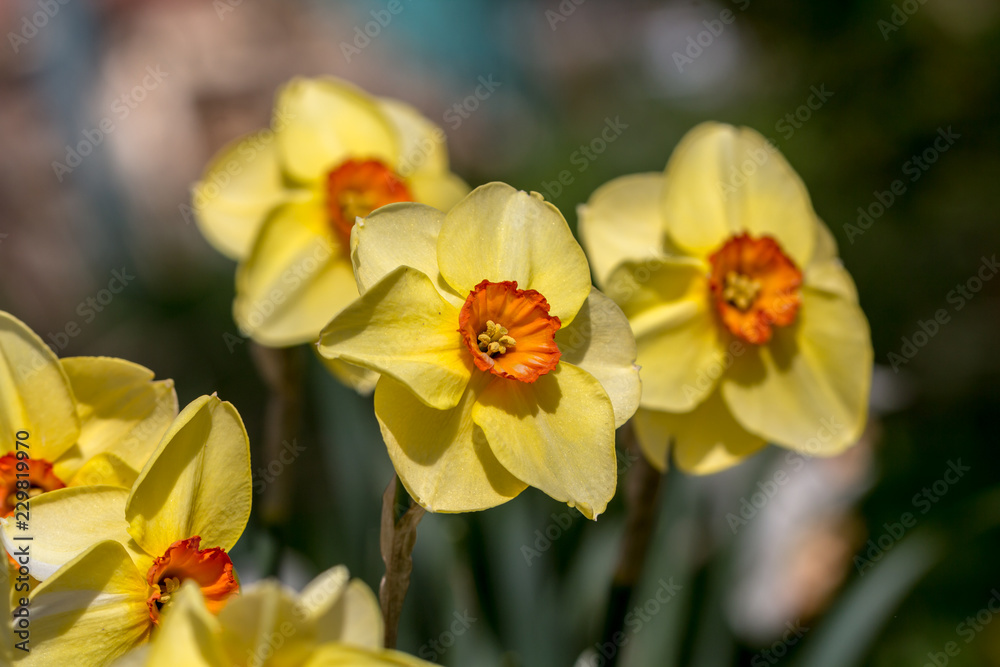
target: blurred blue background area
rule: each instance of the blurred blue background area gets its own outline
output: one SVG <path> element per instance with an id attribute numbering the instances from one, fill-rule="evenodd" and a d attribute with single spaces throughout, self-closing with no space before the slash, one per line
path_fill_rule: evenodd
<path id="1" fill-rule="evenodd" d="M 576 206 L 612 177 L 662 169 L 682 134 L 704 119 L 748 125 L 772 139 L 800 174 L 855 280 L 872 326 L 876 365 L 870 425 L 860 445 L 835 460 L 804 460 L 772 448 L 724 474 L 700 479 L 670 471 L 664 481 L 654 542 L 619 665 L 788 665 L 795 666 L 1000 665 L 1000 573 L 1000 486 L 996 470 L 1000 311 L 1000 219 L 1000 5 L 990 0 L 759 1 L 415 0 L 346 2 L 258 0 L 6 0 L 0 10 L 0 306 L 25 321 L 61 355 L 123 356 L 174 380 L 182 403 L 212 391 L 237 406 L 248 426 L 261 495 L 280 478 L 290 504 L 277 520 L 258 511 L 233 556 L 245 582 L 275 571 L 294 587 L 338 562 L 376 588 L 383 570 L 378 547 L 381 493 L 393 473 L 368 399 L 336 385 L 307 349 L 294 351 L 304 367 L 305 403 L 296 459 L 276 472 L 262 447 L 268 390 L 255 369 L 253 342 L 240 338 L 231 317 L 234 264 L 211 249 L 189 219 L 189 190 L 214 152 L 232 139 L 268 124 L 275 89 L 292 76 L 336 75 L 379 95 L 407 100 L 445 130 L 454 170 L 475 186 L 495 179 L 546 195 L 576 228 Z M 427 515 L 420 527 L 412 586 L 402 618 L 400 648 L 447 666 L 602 665 L 601 624 L 625 515 L 621 493 L 596 524 L 531 489 L 507 505 L 474 515 Z M 121 293 L 103 297 L 115 271 L 130 277 Z"/>

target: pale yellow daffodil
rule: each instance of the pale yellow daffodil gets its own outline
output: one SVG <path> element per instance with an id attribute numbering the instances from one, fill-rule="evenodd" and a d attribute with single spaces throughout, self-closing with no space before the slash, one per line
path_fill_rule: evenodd
<path id="1" fill-rule="evenodd" d="M 274 581 L 264 581 L 248 586 L 216 616 L 210 613 L 197 586 L 192 584 L 183 585 L 151 643 L 135 651 L 116 663 L 114 667 L 164 667 L 178 665 L 189 667 L 228 667 L 237 663 L 257 667 L 416 667 L 430 664 L 399 652 L 383 649 L 383 624 L 378 602 L 370 588 L 358 579 L 349 581 L 346 568 L 336 567 L 320 575 L 299 594 Z"/>
<path id="2" fill-rule="evenodd" d="M 814 212 L 804 184 L 776 148 L 753 130 L 708 122 L 692 130 L 679 144 L 663 173 L 639 174 L 615 179 L 597 190 L 579 212 L 581 237 L 591 259 L 598 284 L 622 307 L 635 332 L 644 391 L 635 422 L 638 439 L 649 460 L 663 470 L 670 452 L 680 469 L 705 474 L 729 467 L 770 442 L 812 455 L 835 455 L 856 442 L 865 426 L 873 360 L 869 327 L 850 276 L 840 262 L 833 236 Z"/>
<path id="3" fill-rule="evenodd" d="M 499 182 L 478 187 L 448 213 L 416 204 L 391 204 L 357 223 L 352 239 L 354 268 L 362 296 L 324 328 L 319 345 L 321 354 L 382 373 L 375 391 L 375 411 L 391 458 L 406 490 L 422 506 L 436 512 L 472 511 L 496 506 L 531 485 L 595 518 L 604 508 L 616 489 L 615 430 L 635 412 L 639 391 L 634 342 L 626 320 L 615 303 L 591 287 L 588 262 L 559 211 L 535 193 L 527 195 Z"/>
<path id="4" fill-rule="evenodd" d="M 196 581 L 213 611 L 219 611 L 239 587 L 227 552 L 236 544 L 249 518 L 252 489 L 248 442 L 243 423 L 233 406 L 214 397 L 204 396 L 192 402 L 178 415 L 130 489 L 107 486 L 88 486 L 55 490 L 31 499 L 27 525 L 4 519 L 1 536 L 8 553 L 35 578 L 42 581 L 30 594 L 32 650 L 22 661 L 28 665 L 105 665 L 148 639 L 183 581 Z"/>
<path id="5" fill-rule="evenodd" d="M 154 381 L 152 371 L 121 359 L 101 357 L 81 357 L 60 359 L 22 322 L 0 310 L 0 517 L 12 514 L 17 502 L 17 480 L 26 480 L 27 488 L 20 489 L 30 497 L 62 487 L 107 484 L 130 487 L 177 412 L 177 400 L 172 380 Z"/>
<path id="6" fill-rule="evenodd" d="M 350 233 L 356 219 L 389 202 L 415 201 L 447 210 L 469 191 L 464 182 L 449 171 L 443 131 L 403 102 L 373 97 L 341 80 L 327 78 L 291 80 L 278 94 L 271 128 L 234 142 L 217 155 L 193 191 L 193 209 L 203 235 L 221 252 L 238 261 L 234 315 L 241 334 L 267 346 L 280 347 L 315 341 L 322 326 L 358 296 L 348 252 Z M 330 369 L 346 382 L 360 389 L 373 387 L 374 376 L 335 364 Z"/>

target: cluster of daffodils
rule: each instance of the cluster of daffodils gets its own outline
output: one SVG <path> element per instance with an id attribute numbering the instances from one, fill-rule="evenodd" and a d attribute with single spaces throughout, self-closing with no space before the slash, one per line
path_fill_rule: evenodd
<path id="1" fill-rule="evenodd" d="M 371 98 L 344 83 L 327 79 L 292 82 L 278 97 L 272 129 L 223 151 L 194 191 L 203 231 L 219 249 L 239 259 L 235 320 L 264 345 L 287 345 L 318 338 L 318 350 L 334 374 L 361 391 L 374 390 L 374 407 L 390 457 L 403 484 L 415 500 L 430 511 L 457 512 L 490 508 L 533 486 L 595 518 L 615 492 L 614 430 L 632 417 L 639 444 L 652 465 L 708 474 L 724 469 L 771 443 L 816 455 L 834 455 L 857 441 L 864 427 L 873 359 L 870 335 L 852 280 L 840 263 L 832 235 L 813 210 L 805 186 L 774 146 L 752 130 L 706 122 L 686 135 L 663 173 L 624 176 L 601 187 L 578 212 L 583 254 L 560 212 L 537 196 L 494 182 L 470 192 L 448 171 L 441 130 L 399 102 Z M 213 186 L 237 155 L 266 139 L 253 164 L 224 189 Z M 305 279 L 289 279 L 318 242 L 336 250 Z"/>
<path id="2" fill-rule="evenodd" d="M 150 370 L 117 358 L 59 358 L 22 322 L 0 311 L 0 447 L 5 451 L 0 461 L 0 537 L 9 557 L 0 572 L 0 609 L 11 622 L 2 624 L 0 663 L 24 665 L 201 665 L 219 667 L 238 663 L 324 665 L 418 665 L 427 663 L 382 648 L 382 617 L 372 592 L 362 582 L 349 580 L 343 567 L 321 574 L 300 596 L 268 581 L 242 591 L 229 554 L 243 532 L 250 515 L 252 488 L 248 437 L 237 409 L 213 395 L 200 397 L 179 412 L 172 381 L 154 381 Z"/>
<path id="3" fill-rule="evenodd" d="M 710 123 L 695 128 L 682 141 L 663 173 L 624 176 L 601 187 L 579 211 L 580 247 L 560 211 L 538 195 L 493 182 L 471 190 L 449 170 L 442 131 L 402 102 L 371 97 L 343 81 L 293 80 L 278 95 L 272 127 L 223 149 L 194 190 L 194 206 L 202 232 L 221 252 L 238 261 L 234 317 L 243 334 L 273 348 L 312 342 L 331 373 L 361 392 L 373 392 L 374 412 L 399 479 L 416 503 L 435 513 L 490 509 L 534 487 L 596 520 L 617 492 L 615 430 L 632 420 L 639 445 L 651 464 L 703 474 L 723 470 L 770 443 L 815 455 L 834 455 L 857 441 L 865 425 L 873 357 L 868 326 L 851 279 L 840 263 L 832 235 L 813 210 L 803 183 L 774 147 L 754 131 Z M 252 498 L 248 437 L 236 408 L 212 395 L 197 399 L 179 412 L 172 385 L 139 366 L 111 358 L 58 359 L 24 324 L 0 312 L 0 537 L 10 557 L 0 587 L 7 616 L 0 659 L 31 665 L 426 665 L 382 646 L 382 617 L 371 590 L 334 567 L 298 594 L 270 581 L 242 588 L 229 556 L 247 524 Z M 18 609 L 31 607 L 32 651 L 18 652 Z M 738 186 L 726 179 L 749 159 L 756 168 Z"/>
<path id="4" fill-rule="evenodd" d="M 278 93 L 271 128 L 243 138 L 220 151 L 193 192 L 193 210 L 204 237 L 222 253 L 238 261 L 233 314 L 241 334 L 269 347 L 285 347 L 315 341 L 324 325 L 358 296 L 349 254 L 351 231 L 356 219 L 388 203 L 415 201 L 446 210 L 468 193 L 467 184 L 449 171 L 442 131 L 409 106 L 396 100 L 374 98 L 343 81 L 296 79 Z M 352 366 L 332 362 L 328 367 L 340 379 L 363 392 L 370 391 L 378 377 Z"/>

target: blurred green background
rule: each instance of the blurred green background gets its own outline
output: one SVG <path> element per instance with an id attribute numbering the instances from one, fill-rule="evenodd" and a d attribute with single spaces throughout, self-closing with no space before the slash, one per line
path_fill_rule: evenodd
<path id="1" fill-rule="evenodd" d="M 212 154 L 231 139 L 267 124 L 275 88 L 294 75 L 335 74 L 374 93 L 408 100 L 445 129 L 455 170 L 474 186 L 495 179 L 545 194 L 575 226 L 575 208 L 605 181 L 627 173 L 661 170 L 683 132 L 705 119 L 747 125 L 772 138 L 807 184 L 817 211 L 835 234 L 872 326 L 876 363 L 871 422 L 862 443 L 839 459 L 806 461 L 773 448 L 726 473 L 702 479 L 671 472 L 664 479 L 657 530 L 619 664 L 705 666 L 1000 665 L 1000 582 L 1000 485 L 997 470 L 999 283 L 991 263 L 1000 248 L 1000 5 L 993 0 L 610 2 L 595 0 L 488 1 L 401 0 L 402 11 L 380 26 L 387 1 L 169 0 L 5 0 L 0 9 L 0 306 L 24 320 L 61 354 L 123 356 L 174 380 L 182 403 L 213 391 L 239 408 L 252 439 L 258 511 L 233 556 L 245 582 L 275 571 L 294 587 L 338 562 L 376 588 L 383 569 L 378 550 L 380 496 L 392 473 L 368 400 L 336 385 L 307 349 L 292 351 L 304 365 L 304 417 L 293 438 L 302 452 L 270 482 L 263 447 L 268 390 L 231 318 L 234 264 L 212 251 L 185 214 L 189 189 Z M 507 505 L 474 515 L 428 515 L 420 525 L 413 582 L 401 623 L 400 648 L 445 665 L 559 666 L 604 664 L 599 643 L 608 587 L 625 521 L 621 493 L 596 524 L 531 489 Z M 277 487 L 290 493 L 285 513 L 271 526 L 259 509 Z M 87 137 L 96 147 L 68 172 L 52 165 Z M 115 270 L 133 279 L 107 304 L 99 300 Z M 623 127 L 613 141 L 593 143 L 608 122 Z M 483 80 L 493 82 L 485 99 L 470 98 Z M 655 602 L 665 583 L 678 593 L 664 603 Z M 137 96 L 149 68 L 162 73 Z M 789 482 L 770 485 L 780 469 Z M 110 117 L 112 132 L 94 133 Z M 945 324 L 930 324 L 943 308 Z"/>

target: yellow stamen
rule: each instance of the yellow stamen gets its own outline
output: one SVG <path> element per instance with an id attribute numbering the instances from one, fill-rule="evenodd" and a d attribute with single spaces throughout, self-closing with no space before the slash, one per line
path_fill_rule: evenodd
<path id="1" fill-rule="evenodd" d="M 169 602 L 172 595 L 174 593 L 180 588 L 180 579 L 176 577 L 171 577 L 163 580 L 160 584 L 161 592 L 161 596 L 158 601 L 161 607 Z"/>
<path id="2" fill-rule="evenodd" d="M 488 319 L 486 330 L 477 337 L 479 349 L 492 357 L 497 355 L 506 353 L 508 347 L 514 347 L 516 343 L 515 339 L 508 334 L 508 329 Z"/>
<path id="3" fill-rule="evenodd" d="M 759 281 L 734 271 L 729 271 L 725 277 L 725 284 L 723 292 L 723 299 L 741 311 L 749 310 L 761 289 L 761 285 Z"/>
<path id="4" fill-rule="evenodd" d="M 354 190 L 346 190 L 341 193 L 339 199 L 339 204 L 343 213 L 344 219 L 349 221 L 353 224 L 354 220 L 358 217 L 364 217 L 370 214 L 375 206 L 375 202 L 370 193 Z"/>

